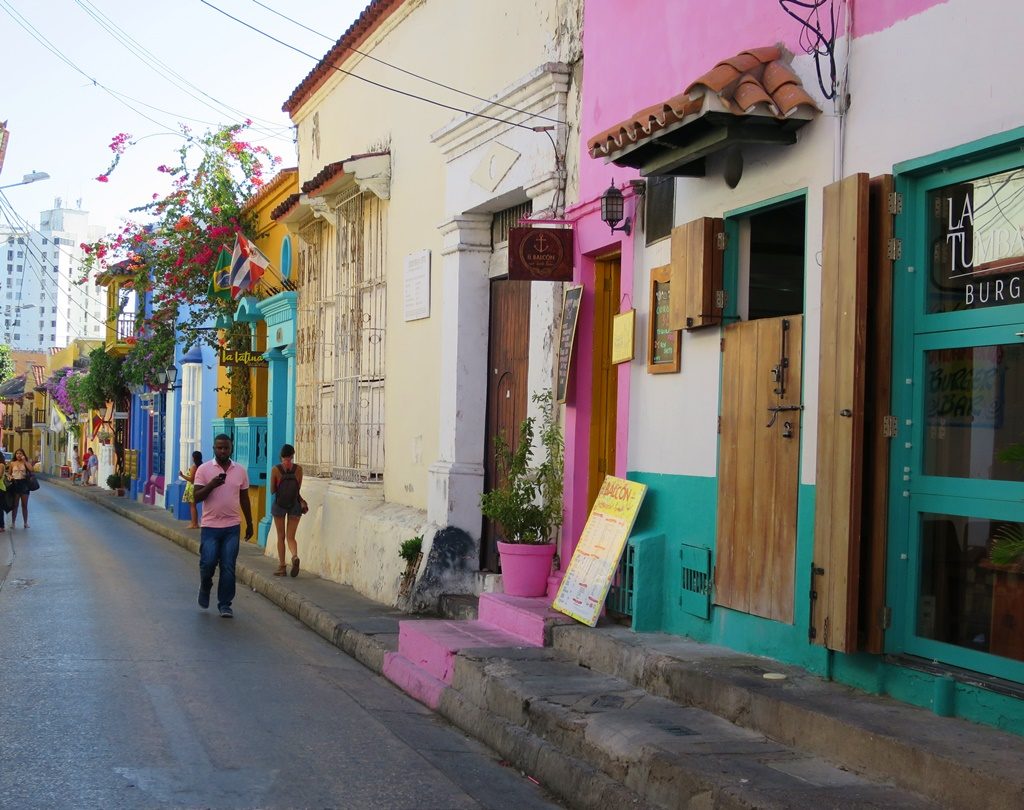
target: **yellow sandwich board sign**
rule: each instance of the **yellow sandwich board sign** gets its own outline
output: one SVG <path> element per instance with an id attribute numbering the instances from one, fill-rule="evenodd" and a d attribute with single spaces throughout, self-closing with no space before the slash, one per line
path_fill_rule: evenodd
<path id="1" fill-rule="evenodd" d="M 606 476 L 554 601 L 553 608 L 591 627 L 595 626 L 614 577 L 623 551 L 646 491 L 645 485 L 610 476 Z"/>

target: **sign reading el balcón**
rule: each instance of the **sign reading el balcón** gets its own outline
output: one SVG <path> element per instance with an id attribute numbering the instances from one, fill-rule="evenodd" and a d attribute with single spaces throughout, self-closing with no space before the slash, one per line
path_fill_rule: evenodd
<path id="1" fill-rule="evenodd" d="M 572 281 L 573 263 L 573 231 L 569 229 L 539 228 L 522 227 L 509 229 L 509 280 L 516 280 L 565 282 Z"/>

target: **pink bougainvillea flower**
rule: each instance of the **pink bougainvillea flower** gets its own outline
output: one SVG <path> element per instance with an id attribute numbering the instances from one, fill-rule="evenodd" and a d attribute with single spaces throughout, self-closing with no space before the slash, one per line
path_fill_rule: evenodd
<path id="1" fill-rule="evenodd" d="M 105 183 L 109 182 L 109 177 L 106 175 L 100 175 L 95 178 L 98 182 Z"/>

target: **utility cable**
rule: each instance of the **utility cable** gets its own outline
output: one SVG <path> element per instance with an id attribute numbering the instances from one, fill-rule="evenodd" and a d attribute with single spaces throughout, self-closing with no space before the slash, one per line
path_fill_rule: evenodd
<path id="1" fill-rule="evenodd" d="M 86 0 L 75 0 L 76 4 L 98 24 L 102 29 L 159 76 L 199 103 L 222 115 L 226 112 L 232 117 L 238 117 L 261 121 L 275 130 L 273 131 L 265 126 L 253 126 L 254 130 L 268 136 L 290 141 L 282 135 L 289 127 L 253 117 L 211 96 L 157 57 L 105 15 Z"/>
<path id="2" fill-rule="evenodd" d="M 557 119 L 542 115 L 529 113 L 518 108 L 485 98 L 403 68 L 367 53 L 349 45 L 343 45 L 347 50 L 397 71 L 410 76 L 461 95 L 515 112 L 559 124 L 564 123 Z M 257 5 L 297 26 L 330 42 L 336 42 L 332 38 L 294 19 L 258 0 L 251 0 Z M 335 44 L 342 44 L 339 39 Z"/>
<path id="3" fill-rule="evenodd" d="M 370 79 L 334 65 L 328 65 L 331 69 L 355 79 L 387 91 L 472 117 L 495 121 L 513 127 L 536 132 L 546 132 L 548 127 L 534 127 L 485 114 L 475 112 L 441 102 Z M 256 33 L 284 47 L 319 63 L 321 59 L 264 31 L 253 25 L 219 8 L 207 0 L 200 0 L 203 4 Z M 539 118 L 536 114 L 518 111 L 530 118 Z"/>

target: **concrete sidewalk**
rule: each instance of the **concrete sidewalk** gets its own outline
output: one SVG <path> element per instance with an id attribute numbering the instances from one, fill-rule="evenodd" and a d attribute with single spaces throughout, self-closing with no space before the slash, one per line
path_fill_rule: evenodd
<path id="1" fill-rule="evenodd" d="M 551 646 L 458 651 L 451 684 L 442 691 L 437 711 L 452 723 L 482 741 L 573 808 L 640 807 L 747 808 L 756 807 L 880 807 L 1024 808 L 1024 738 L 929 712 L 828 682 L 793 667 L 672 636 L 634 633 L 623 627 L 550 626 Z M 237 569 L 239 580 L 283 608 L 334 645 L 380 674 L 386 655 L 398 649 L 399 624 L 416 618 L 367 599 L 348 587 L 302 572 L 297 579 L 272 576 L 277 564 L 254 545 L 242 544 Z M 47 477 L 45 485 L 59 487 L 99 504 L 198 554 L 198 535 L 166 511 Z"/>

